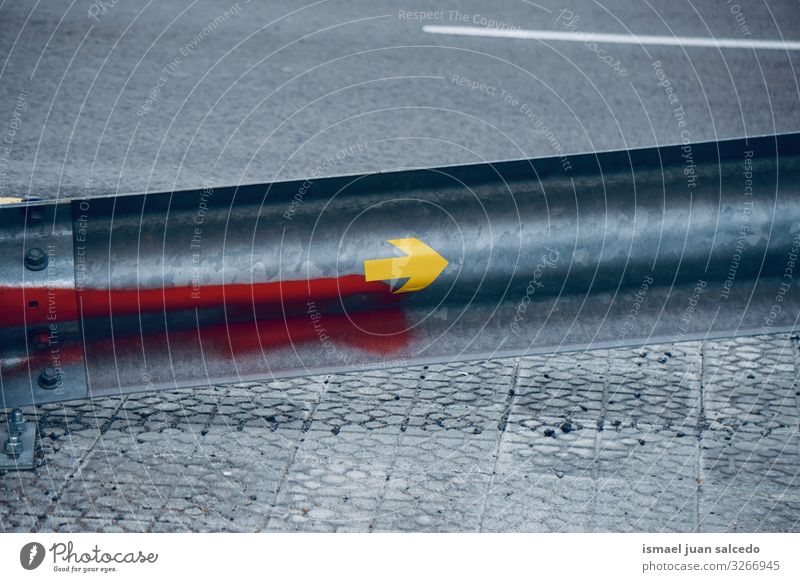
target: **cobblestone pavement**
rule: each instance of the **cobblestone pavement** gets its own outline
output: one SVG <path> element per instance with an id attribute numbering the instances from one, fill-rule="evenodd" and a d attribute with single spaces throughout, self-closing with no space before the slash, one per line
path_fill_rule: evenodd
<path id="1" fill-rule="evenodd" d="M 37 471 L 0 474 L 0 531 L 785 531 L 800 531 L 799 347 L 796 338 L 774 335 L 742 339 L 491 361 L 244 384 L 47 406 L 27 411 L 39 419 Z"/>

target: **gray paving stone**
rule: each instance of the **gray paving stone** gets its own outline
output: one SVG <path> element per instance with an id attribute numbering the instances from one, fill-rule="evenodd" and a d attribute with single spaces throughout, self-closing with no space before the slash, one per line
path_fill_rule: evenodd
<path id="1" fill-rule="evenodd" d="M 782 335 L 769 337 L 660 346 L 364 372 L 234 385 L 44 406 L 26 411 L 40 426 L 36 455 L 37 472 L 0 473 L 0 531 L 695 531 L 797 531 L 800 493 L 798 428 L 797 342 Z"/>
<path id="2" fill-rule="evenodd" d="M 759 490 L 766 492 L 797 492 L 800 487 L 800 434 L 797 430 L 785 429 L 758 435 L 747 432 L 717 431 L 706 431 L 702 437 L 702 451 L 701 472 L 704 490 L 711 492 L 710 488 L 720 488 L 749 493 Z"/>
<path id="3" fill-rule="evenodd" d="M 154 525 L 154 529 L 158 531 L 167 524 L 175 526 L 193 531 L 206 532 L 224 531 L 229 532 L 238 532 L 257 531 L 263 529 L 267 522 L 269 513 L 269 507 L 255 500 L 243 485 L 234 481 L 221 479 L 215 482 L 213 486 L 204 488 L 199 491 L 194 488 L 180 487 L 169 496 Z"/>
<path id="4" fill-rule="evenodd" d="M 543 432 L 533 431 L 510 424 L 500 444 L 495 470 L 495 484 L 509 480 L 517 479 L 521 474 L 555 475 L 559 478 L 568 475 L 575 477 L 591 477 L 595 462 L 595 441 L 598 433 L 595 429 L 574 427 L 568 432 L 561 430 L 549 437 Z"/>
<path id="5" fill-rule="evenodd" d="M 276 399 L 253 400 L 250 396 L 236 396 L 228 393 L 219 406 L 211 424 L 217 426 L 224 427 L 231 431 L 239 430 L 244 427 L 253 427 L 272 431 L 282 428 L 299 430 L 303 428 L 310 413 L 311 406 L 308 402 L 298 401 L 287 401 Z"/>
<path id="6" fill-rule="evenodd" d="M 800 522 L 800 437 L 797 430 L 781 429 L 761 434 L 751 432 L 709 431 L 703 432 L 701 461 L 702 477 L 700 516 L 703 529 L 707 531 L 796 531 Z"/>
<path id="7" fill-rule="evenodd" d="M 366 531 L 376 512 L 391 469 L 386 448 L 394 449 L 399 434 L 386 434 L 357 427 L 350 427 L 335 434 L 328 431 L 308 431 L 278 496 L 268 528 L 304 531 Z"/>
<path id="8" fill-rule="evenodd" d="M 379 531 L 478 531 L 485 499 L 496 454 L 498 431 L 483 433 L 479 436 L 456 429 L 431 432 L 419 429 L 409 429 L 402 434 L 394 455 L 391 473 L 384 490 L 382 499 L 370 528 Z"/>
<path id="9" fill-rule="evenodd" d="M 9 513 L 5 514 L 0 513 L 0 532 L 4 533 L 21 532 L 37 532 L 37 521 L 36 517 L 27 514 Z"/>
<path id="10" fill-rule="evenodd" d="M 697 530 L 698 478 L 699 468 L 697 438 L 692 434 L 677 435 L 673 430 L 649 431 L 633 428 L 621 428 L 617 430 L 605 430 L 598 435 L 596 516 L 595 527 L 598 531 L 671 531 L 688 532 Z"/>
<path id="11" fill-rule="evenodd" d="M 0 516 L 5 512 L 25 512 L 34 514 L 49 503 L 57 494 L 64 482 L 59 475 L 53 476 L 47 474 L 35 473 L 28 471 L 9 471 L 0 474 Z"/>
<path id="12" fill-rule="evenodd" d="M 509 425 L 500 445 L 495 471 L 488 493 L 481 529 L 488 531 L 523 531 L 540 532 L 563 531 L 588 531 L 593 530 L 595 485 L 592 475 L 596 431 L 592 429 L 577 430 L 551 437 L 526 428 Z"/>
<path id="13" fill-rule="evenodd" d="M 40 525 L 40 531 L 63 533 L 78 533 L 86 531 L 108 533 L 136 533 L 150 530 L 151 522 L 122 519 L 92 518 L 80 516 L 70 516 L 50 515 Z"/>
<path id="14" fill-rule="evenodd" d="M 305 435 L 299 431 L 283 430 L 275 432 L 246 427 L 241 431 L 231 433 L 218 427 L 212 427 L 203 438 L 195 455 L 194 464 L 198 470 L 205 470 L 207 479 L 238 484 L 243 492 L 250 500 L 266 506 L 274 505 L 278 491 L 283 480 L 293 462 Z"/>
<path id="15" fill-rule="evenodd" d="M 250 382 L 231 385 L 228 389 L 230 394 L 234 396 L 248 396 L 254 400 L 261 401 L 265 399 L 281 400 L 287 402 L 298 402 L 313 403 L 318 401 L 321 395 L 326 389 L 330 376 L 312 376 L 275 380 L 268 382 Z"/>
<path id="16" fill-rule="evenodd" d="M 535 473 L 519 472 L 514 477 L 493 484 L 489 490 L 481 526 L 482 531 L 497 532 L 578 532 L 593 531 L 594 484 L 591 477 Z"/>
<path id="17" fill-rule="evenodd" d="M 162 509 L 175 484 L 163 485 L 148 481 L 133 482 L 112 480 L 104 481 L 95 481 L 78 477 L 69 483 L 61 495 L 71 500 L 69 506 L 62 504 L 58 514 L 65 517 L 81 517 L 95 519 L 108 519 L 127 520 L 151 523 Z"/>
<path id="18" fill-rule="evenodd" d="M 707 343 L 704 347 L 704 405 L 706 417 L 711 428 L 733 429 L 758 432 L 763 430 L 798 426 L 797 344 L 787 336 L 773 335 L 751 337 Z"/>
<path id="19" fill-rule="evenodd" d="M 489 475 L 474 473 L 423 473 L 415 475 L 392 476 L 387 483 L 382 501 L 371 524 L 371 528 L 378 531 L 443 532 L 479 531 L 483 507 L 490 479 Z"/>
<path id="20" fill-rule="evenodd" d="M 336 375 L 330 377 L 327 389 L 316 406 L 311 424 L 313 429 L 338 431 L 345 427 L 360 427 L 371 430 L 396 429 L 401 426 L 412 403 L 422 369 L 418 368 L 408 374 L 409 379 L 390 374 L 379 374 L 374 372 L 367 374 Z"/>
<path id="21" fill-rule="evenodd" d="M 651 427 L 656 430 L 667 428 L 678 430 L 693 430 L 698 421 L 702 365 L 701 342 L 689 342 L 684 344 L 665 346 L 653 345 L 634 350 L 612 350 L 609 354 L 609 367 L 604 415 L 605 424 L 612 427 L 617 426 Z"/>
<path id="22" fill-rule="evenodd" d="M 701 530 L 711 532 L 797 532 L 800 527 L 800 498 L 796 488 L 785 493 L 777 491 L 750 491 L 732 488 L 708 487 L 703 486 L 703 503 L 701 507 Z"/>
<path id="23" fill-rule="evenodd" d="M 430 432 L 417 429 L 409 429 L 401 435 L 392 459 L 392 467 L 393 475 L 437 474 L 446 475 L 453 473 L 491 475 L 496 456 L 499 434 L 496 430 L 479 434 L 465 433 L 457 429 Z"/>
<path id="24" fill-rule="evenodd" d="M 572 420 L 590 424 L 598 422 L 603 412 L 603 397 L 608 371 L 608 350 L 598 350 L 589 352 L 524 358 L 520 360 L 517 385 L 518 395 L 514 403 L 514 413 L 520 420 L 531 419 L 559 424 L 565 420 Z"/>
<path id="25" fill-rule="evenodd" d="M 497 431 L 503 419 L 509 399 L 513 394 L 517 364 L 516 360 L 507 359 L 475 363 L 460 366 L 452 364 L 426 367 L 422 372 L 414 401 L 407 414 L 404 427 L 428 432 L 456 430 L 471 434 L 480 434 L 486 431 Z"/>
<path id="26" fill-rule="evenodd" d="M 68 428 L 66 433 L 57 440 L 50 438 L 39 438 L 38 451 L 35 463 L 38 471 L 43 468 L 48 475 L 57 480 L 68 480 L 72 478 L 97 442 L 100 432 L 96 429 L 71 430 Z"/>

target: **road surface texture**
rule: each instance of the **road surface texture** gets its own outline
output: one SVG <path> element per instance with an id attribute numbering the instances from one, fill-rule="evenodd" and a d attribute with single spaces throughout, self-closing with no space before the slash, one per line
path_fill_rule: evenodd
<path id="1" fill-rule="evenodd" d="M 800 40 L 800 9 L 791 1 L 762 4 L 723 2 L 476 2 L 272 2 L 222 1 L 96 2 L 2 2 L 0 13 L 0 196 L 35 195 L 50 198 L 178 189 L 669 144 L 800 130 L 799 51 L 610 43 L 599 47 L 582 42 L 453 36 L 425 32 L 426 24 L 739 40 Z M 797 531 L 800 527 L 800 355 L 796 339 L 785 336 L 762 337 L 433 366 L 227 386 L 40 407 L 27 413 L 40 424 L 36 471 L 0 474 L 0 531 L 254 531 L 258 530 L 347 531 Z"/>

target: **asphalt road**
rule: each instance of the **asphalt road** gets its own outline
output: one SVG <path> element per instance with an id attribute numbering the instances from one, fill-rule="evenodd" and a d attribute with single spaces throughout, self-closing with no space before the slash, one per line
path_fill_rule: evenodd
<path id="1" fill-rule="evenodd" d="M 800 130 L 798 51 L 608 44 L 602 56 L 587 43 L 450 36 L 423 32 L 424 25 L 475 25 L 557 31 L 800 41 L 800 11 L 796 3 L 656 2 L 489 3 L 283 2 L 4 2 L 0 10 L 0 178 L 0 195 L 52 197 L 163 190 L 352 173 L 666 144 Z M 797 531 L 800 512 L 797 367 L 797 347 L 791 338 L 776 336 L 743 340 L 616 351 L 327 377 L 42 407 L 35 411 L 40 428 L 36 472 L 0 476 L 0 530 L 492 530 Z"/>
<path id="2" fill-rule="evenodd" d="M 305 177 L 327 157 L 334 158 L 322 171 L 331 174 L 530 157 L 672 143 L 800 130 L 800 90 L 795 76 L 799 51 L 606 45 L 605 61 L 583 43 L 481 38 L 427 34 L 421 28 L 427 24 L 474 25 L 486 17 L 500 26 L 550 30 L 761 39 L 800 39 L 800 17 L 793 1 L 748 6 L 739 10 L 748 34 L 726 2 L 591 3 L 476 2 L 403 4 L 369 1 L 303 3 L 283 2 L 107 2 L 105 12 L 88 0 L 72 2 L 4 2 L 0 14 L 0 129 L 11 121 L 21 93 L 26 104 L 11 146 L 2 195 L 34 194 L 46 197 L 183 188 Z M 659 61 L 677 100 L 671 104 L 652 63 Z M 687 127 L 680 127 L 673 110 L 682 105 Z M 435 11 L 433 18 L 414 17 L 414 11 Z"/>

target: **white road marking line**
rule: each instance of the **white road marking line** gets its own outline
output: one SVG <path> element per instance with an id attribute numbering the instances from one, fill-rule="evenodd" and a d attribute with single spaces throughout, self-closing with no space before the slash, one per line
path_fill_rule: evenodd
<path id="1" fill-rule="evenodd" d="M 534 40 L 608 43 L 642 45 L 651 45 L 718 48 L 738 48 L 784 50 L 800 50 L 800 41 L 758 40 L 751 40 L 724 38 L 682 37 L 647 35 L 632 35 L 536 30 L 510 29 L 499 29 L 467 26 L 423 25 L 423 32 L 437 34 Z"/>

